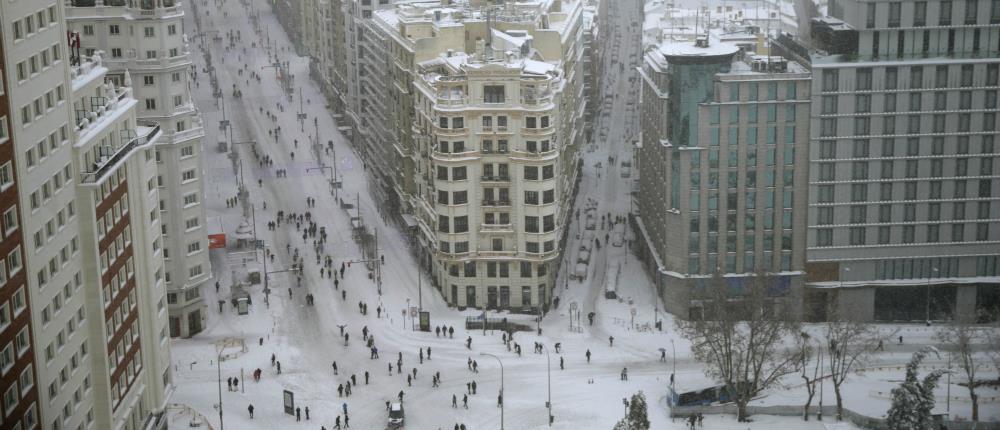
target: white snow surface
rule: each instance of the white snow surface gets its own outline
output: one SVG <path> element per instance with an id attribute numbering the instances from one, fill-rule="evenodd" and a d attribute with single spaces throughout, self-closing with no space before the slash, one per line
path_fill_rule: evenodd
<path id="1" fill-rule="evenodd" d="M 405 391 L 406 429 L 450 429 L 459 422 L 471 429 L 500 429 L 501 413 L 496 400 L 502 383 L 505 391 L 504 429 L 610 429 L 624 414 L 622 399 L 640 390 L 646 393 L 652 429 L 683 429 L 682 420 L 671 420 L 665 398 L 670 374 L 675 365 L 678 390 L 697 389 L 714 384 L 691 357 L 688 342 L 675 334 L 671 315 L 665 315 L 649 278 L 626 247 L 611 247 L 603 237 L 610 229 L 596 230 L 602 246 L 591 251 L 588 277 L 582 282 L 561 277 L 555 289 L 561 303 L 540 323 L 544 335 L 520 332 L 514 338 L 523 348 L 522 357 L 507 351 L 498 332 L 465 331 L 463 321 L 481 311 L 450 309 L 426 278 L 418 283 L 417 265 L 400 230 L 385 223 L 370 192 L 364 166 L 323 105 L 321 92 L 308 77 L 307 59 L 296 56 L 270 8 L 261 0 L 253 3 L 280 58 L 291 62 L 291 69 L 309 102 L 302 105 L 309 118 L 302 132 L 295 116 L 300 101 L 283 95 L 263 48 L 249 48 L 255 36 L 242 7 L 229 7 L 227 18 L 211 5 L 198 4 L 204 28 L 241 30 L 246 57 L 207 39 L 223 90 L 237 83 L 245 90 L 242 100 L 227 99 L 227 116 L 233 123 L 234 141 L 256 139 L 274 160 L 273 168 L 257 166 L 247 145 L 239 145 L 259 236 L 277 256 L 267 270 L 284 270 L 292 263 L 285 244 L 300 249 L 306 264 L 301 288 L 287 272 L 270 275 L 270 304 L 266 306 L 260 284 L 249 289 L 253 300 L 249 315 L 239 316 L 227 303 L 220 314 L 216 300 L 229 300 L 230 272 L 224 250 L 212 250 L 213 271 L 222 286 L 218 294 L 210 285 L 202 289 L 208 306 L 207 329 L 190 339 L 172 340 L 175 390 L 170 401 L 196 410 L 214 428 L 219 428 L 218 401 L 221 394 L 226 429 L 331 428 L 346 403 L 353 428 L 385 429 L 386 403 Z M 339 288 L 348 291 L 344 300 L 329 278 L 321 278 L 310 245 L 286 222 L 272 232 L 267 226 L 281 207 L 286 213 L 310 211 L 330 235 L 326 248 L 337 266 L 342 262 L 361 256 L 350 235 L 350 219 L 330 195 L 325 172 L 305 170 L 318 164 L 308 146 L 316 116 L 321 143 L 333 139 L 338 157 L 322 156 L 324 164 L 336 163 L 344 184 L 339 197 L 352 202 L 358 199 L 365 222 L 377 229 L 384 259 L 382 297 L 360 264 L 347 269 Z M 630 206 L 629 184 L 607 160 L 609 155 L 624 161 L 632 157 L 628 143 L 636 139 L 636 86 L 627 82 L 627 75 L 610 74 L 604 89 L 618 95 L 595 127 L 595 144 L 585 147 L 585 167 L 578 205 L 596 202 L 598 214 L 626 215 Z M 225 154 L 216 152 L 213 143 L 223 138 L 217 127 L 205 127 L 208 216 L 219 216 L 225 230 L 233 232 L 242 219 L 238 209 L 226 208 L 225 199 L 236 195 L 237 178 Z M 846 405 L 878 417 L 888 408 L 888 391 L 903 373 L 892 369 L 908 359 L 909 350 L 890 348 L 882 360 L 889 366 L 852 379 Z M 737 423 L 732 416 L 706 416 L 705 429 L 821 429 L 832 423 L 804 422 L 795 417 L 755 416 L 753 423 Z M 408 303 L 416 307 L 421 284 L 423 309 L 431 313 L 431 324 L 455 327 L 454 340 L 412 330 L 410 318 L 400 317 Z M 203 56 L 195 52 L 200 84 L 192 90 L 208 125 L 222 118 L 203 72 Z M 758 403 L 800 405 L 804 391 L 793 377 L 786 388 L 768 394 Z M 310 419 L 299 422 L 282 411 L 282 389 L 294 392 L 297 407 L 309 407 Z M 621 50 L 618 41 L 607 41 L 608 64 L 638 58 L 638 49 Z M 584 313 L 582 331 L 570 331 L 568 309 L 574 301 Z M 387 370 L 401 352 L 404 372 L 417 368 L 417 377 L 409 387 L 404 376 Z M 372 360 L 361 339 L 364 326 L 374 335 L 381 359 Z M 620 300 L 605 300 L 602 287 L 609 276 L 616 276 Z M 356 375 L 358 384 L 349 398 L 339 397 L 336 388 L 352 375 Z M 904 328 L 908 345 L 931 338 L 921 327 Z M 264 78 L 248 85 L 236 71 L 245 63 Z M 240 378 L 238 393 L 220 389 L 219 376 Z M 227 346 L 218 372 L 215 359 L 228 339 L 244 339 L 246 347 Z M 547 427 L 545 405 L 549 390 L 549 364 L 554 425 Z M 478 394 L 469 396 L 469 409 L 461 408 L 467 382 L 476 381 Z M 188 417 L 173 409 L 171 426 L 183 427 Z M 656 314 L 663 319 L 663 333 L 647 329 Z M 575 260 L 579 243 L 572 239 L 565 258 Z M 534 341 L 544 343 L 550 355 L 532 353 Z M 280 124 L 283 136 L 276 142 L 266 131 Z M 273 353 L 283 367 L 280 376 L 269 361 Z M 441 372 L 441 387 L 431 387 L 431 374 Z M 968 411 L 968 403 L 953 401 L 952 411 Z M 827 383 L 824 393 L 827 404 L 833 401 L 833 388 Z M 431 347 L 430 357 L 420 364 L 417 353 Z M 346 346 L 337 326 L 344 326 L 351 338 Z M 277 125 L 259 111 L 259 107 L 278 116 Z M 359 314 L 358 301 L 369 304 L 368 316 Z M 503 379 L 497 361 L 481 353 L 496 354 L 503 362 Z M 470 358 L 478 362 L 478 374 L 466 368 Z M 249 375 L 262 368 L 262 380 L 253 383 Z M 316 207 L 306 209 L 305 197 L 316 197 Z M 275 178 L 274 169 L 288 169 L 288 177 Z M 315 296 L 315 306 L 304 305 L 307 292 Z M 618 379 L 623 366 L 628 368 L 629 381 Z M 593 327 L 587 324 L 586 313 L 597 314 Z M 189 4 L 186 27 L 194 31 Z M 457 395 L 459 408 L 451 408 L 451 395 Z M 985 408 L 984 416 L 999 415 L 996 409 Z M 594 355 L 589 365 L 583 354 L 588 349 Z M 251 403 L 255 408 L 254 420 L 246 412 Z M 331 365 L 336 360 L 340 373 L 334 376 Z M 465 338 L 472 338 L 472 349 L 465 348 Z M 660 347 L 666 351 L 666 360 L 660 361 Z M 370 383 L 364 383 L 364 372 L 370 372 Z M 552 348 L 560 341 L 562 353 Z M 376 318 L 377 306 L 385 312 Z"/>

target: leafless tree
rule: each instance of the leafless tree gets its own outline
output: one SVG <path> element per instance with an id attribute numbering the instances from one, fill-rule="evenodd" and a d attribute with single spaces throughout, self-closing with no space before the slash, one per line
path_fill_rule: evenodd
<path id="1" fill-rule="evenodd" d="M 942 327 L 936 332 L 936 338 L 951 355 L 951 359 L 956 361 L 956 366 L 963 372 L 959 375 L 965 380 L 972 404 L 972 421 L 979 421 L 979 411 L 978 396 L 976 392 L 976 376 L 978 370 L 987 366 L 984 362 L 976 360 L 974 356 L 974 345 L 983 342 L 988 342 L 987 334 L 969 322 L 957 318 L 953 323 Z"/>
<path id="2" fill-rule="evenodd" d="M 803 331 L 800 343 L 800 352 L 802 361 L 801 370 L 801 377 L 803 378 L 807 392 L 806 402 L 804 406 L 803 417 L 804 421 L 809 421 L 809 409 L 817 391 L 817 384 L 820 380 L 821 376 L 820 372 L 821 368 L 820 354 L 817 355 L 810 343 L 811 336 Z M 815 363 L 811 372 L 813 376 L 809 376 L 810 371 L 809 366 L 810 362 L 815 359 Z"/>
<path id="3" fill-rule="evenodd" d="M 837 420 L 843 420 L 843 400 L 841 388 L 846 379 L 867 363 L 873 353 L 884 345 L 884 338 L 880 336 L 879 331 L 871 325 L 866 323 L 844 320 L 834 313 L 825 325 L 824 334 L 826 341 L 826 355 L 831 381 L 834 387 L 837 406 Z"/>
<path id="4" fill-rule="evenodd" d="M 742 422 L 748 418 L 747 406 L 750 401 L 764 391 L 780 383 L 783 377 L 797 373 L 802 363 L 802 354 L 798 349 L 799 343 L 795 339 L 800 336 L 800 325 L 795 314 L 775 290 L 775 278 L 765 274 L 760 274 L 748 279 L 741 291 L 733 291 L 723 278 L 716 274 L 701 291 L 694 294 L 703 302 L 703 314 L 700 318 L 687 321 L 676 320 L 679 332 L 692 343 L 692 352 L 697 359 L 707 364 L 705 374 L 725 385 L 738 409 L 738 420 Z"/>

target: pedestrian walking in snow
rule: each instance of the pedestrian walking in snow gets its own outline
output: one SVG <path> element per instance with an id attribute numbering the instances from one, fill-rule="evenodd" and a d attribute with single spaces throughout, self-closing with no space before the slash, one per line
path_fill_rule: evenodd
<path id="1" fill-rule="evenodd" d="M 436 325 L 435 330 L 436 337 L 440 337 L 440 327 Z"/>
<path id="2" fill-rule="evenodd" d="M 427 359 L 430 360 L 431 360 L 431 347 L 427 347 Z"/>
<path id="3" fill-rule="evenodd" d="M 477 383 L 474 381 L 472 381 L 471 386 L 472 390 L 472 394 L 475 395 L 477 392 Z"/>
<path id="4" fill-rule="evenodd" d="M 305 408 L 305 412 L 306 420 L 308 421 L 310 418 L 309 408 L 307 405 Z"/>
<path id="5" fill-rule="evenodd" d="M 370 384 L 369 383 L 369 378 L 370 376 L 368 371 L 367 370 L 364 372 L 365 384 L 366 385 Z"/>
<path id="6" fill-rule="evenodd" d="M 453 338 L 454 330 L 453 326 L 451 327 L 449 327 L 448 331 L 450 339 L 451 338 Z"/>
<path id="7" fill-rule="evenodd" d="M 351 384 L 353 385 L 357 385 L 356 378 L 355 374 L 352 374 L 350 378 L 351 380 Z"/>
<path id="8" fill-rule="evenodd" d="M 562 357 L 560 357 L 560 370 L 564 370 L 564 358 Z"/>
<path id="9" fill-rule="evenodd" d="M 335 360 L 332 364 L 333 371 L 334 375 L 337 375 L 338 373 L 338 368 L 337 363 Z"/>
<path id="10" fill-rule="evenodd" d="M 278 362 L 277 360 L 276 365 L 277 374 L 281 375 L 281 364 L 279 360 Z"/>
<path id="11" fill-rule="evenodd" d="M 399 391 L 398 397 L 401 403 L 403 402 L 404 395 L 404 391 L 402 390 Z"/>
<path id="12" fill-rule="evenodd" d="M 503 398 L 502 391 L 499 395 L 498 393 L 498 402 L 497 407 L 500 408 L 503 406 Z"/>
<path id="13" fill-rule="evenodd" d="M 463 395 L 463 407 L 464 409 L 468 409 L 468 397 L 467 395 Z"/>
<path id="14" fill-rule="evenodd" d="M 417 376 L 417 369 L 415 368 L 412 369 L 413 377 L 415 380 Z"/>
<path id="15" fill-rule="evenodd" d="M 344 414 L 346 415 L 348 410 L 348 407 L 346 402 L 345 401 L 342 405 L 342 409 Z"/>
<path id="16" fill-rule="evenodd" d="M 588 348 L 585 354 L 586 356 L 587 362 L 590 363 L 591 359 L 591 353 Z"/>
<path id="17" fill-rule="evenodd" d="M 410 375 L 407 375 L 407 382 L 408 386 L 412 386 L 412 380 Z"/>
<path id="18" fill-rule="evenodd" d="M 254 407 L 252 404 L 249 404 L 248 409 L 250 419 L 253 419 Z"/>
<path id="19" fill-rule="evenodd" d="M 233 391 L 238 391 L 238 387 L 239 381 L 237 377 L 233 377 Z"/>
<path id="20" fill-rule="evenodd" d="M 453 408 L 457 408 L 457 396 L 454 394 L 453 393 L 452 400 L 452 406 Z"/>
<path id="21" fill-rule="evenodd" d="M 339 415 L 335 418 L 335 423 L 334 428 L 339 430 L 342 428 L 341 425 L 341 419 Z"/>
<path id="22" fill-rule="evenodd" d="M 472 367 L 473 373 L 478 373 L 478 364 L 476 360 L 473 360 L 472 363 Z"/>
<path id="23" fill-rule="evenodd" d="M 338 387 L 338 396 L 343 398 L 344 388 L 343 384 L 339 384 Z"/>
<path id="24" fill-rule="evenodd" d="M 609 346 L 612 347 L 613 347 L 614 336 L 609 336 Z"/>
<path id="25" fill-rule="evenodd" d="M 295 411 L 296 413 L 296 421 L 301 421 L 301 408 L 297 406 Z"/>
<path id="26" fill-rule="evenodd" d="M 230 378 L 227 378 L 227 391 L 233 391 L 232 388 L 232 377 L 228 377 Z"/>

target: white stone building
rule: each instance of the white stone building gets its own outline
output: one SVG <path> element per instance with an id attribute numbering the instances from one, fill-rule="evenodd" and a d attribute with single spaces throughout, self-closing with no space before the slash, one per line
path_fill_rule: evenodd
<path id="1" fill-rule="evenodd" d="M 370 24 L 379 36 L 369 40 L 384 41 L 385 72 L 393 84 L 383 83 L 387 97 L 385 118 L 395 129 L 381 150 L 392 149 L 395 159 L 388 167 L 404 199 L 400 208 L 414 224 L 417 253 L 446 300 L 455 306 L 533 311 L 549 307 L 577 178 L 578 150 L 583 138 L 582 1 L 548 1 L 491 6 L 481 1 L 458 1 L 397 3 L 394 8 L 376 11 Z"/>
<path id="2" fill-rule="evenodd" d="M 137 113 L 141 120 L 155 122 L 161 126 L 163 135 L 156 142 L 157 185 L 160 189 L 160 200 L 165 268 L 171 336 L 188 337 L 204 329 L 205 308 L 200 289 L 211 277 L 204 209 L 201 201 L 204 196 L 202 149 L 204 133 L 200 116 L 191 97 L 189 74 L 192 63 L 189 57 L 188 41 L 182 23 L 184 11 L 180 2 L 173 0 L 71 0 L 66 8 L 69 30 L 78 34 L 81 41 L 81 54 L 89 55 L 98 50 L 103 51 L 109 79 L 119 84 L 123 82 L 126 69 L 132 74 L 134 96 L 139 102 Z"/>

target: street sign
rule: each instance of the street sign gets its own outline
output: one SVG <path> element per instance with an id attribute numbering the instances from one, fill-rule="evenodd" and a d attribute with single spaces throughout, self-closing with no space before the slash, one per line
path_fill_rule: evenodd
<path id="1" fill-rule="evenodd" d="M 294 393 L 288 390 L 283 390 L 284 412 L 290 415 L 294 415 L 294 408 L 295 410 L 294 401 Z"/>

